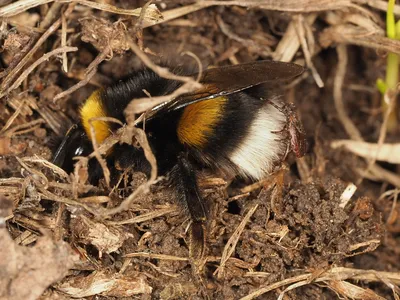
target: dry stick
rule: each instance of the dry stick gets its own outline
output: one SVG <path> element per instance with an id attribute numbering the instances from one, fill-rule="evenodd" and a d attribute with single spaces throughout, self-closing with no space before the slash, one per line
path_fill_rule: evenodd
<path id="1" fill-rule="evenodd" d="M 174 19 L 179 18 L 186 15 L 211 6 L 213 6 L 213 4 L 206 4 L 202 2 L 198 2 L 198 3 L 193 4 L 173 9 L 166 11 L 162 13 L 163 18 L 155 22 L 150 22 L 146 24 L 144 24 L 143 28 L 151 27 L 152 26 L 163 23 L 167 22 Z"/>
<path id="2" fill-rule="evenodd" d="M 300 42 L 298 37 L 296 35 L 296 21 L 292 20 L 289 24 L 282 39 L 279 42 L 272 56 L 274 60 L 285 61 L 283 62 L 288 62 L 292 61 L 300 46 Z M 318 15 L 314 13 L 307 16 L 306 21 L 310 27 L 314 23 Z"/>
<path id="3" fill-rule="evenodd" d="M 380 180 L 389 182 L 390 183 L 397 187 L 400 187 L 400 177 L 394 173 L 387 170 L 383 168 L 378 165 L 373 165 L 370 170 L 373 176 L 378 177 Z M 365 176 L 365 172 L 361 172 L 359 173 L 363 176 Z"/>
<path id="4" fill-rule="evenodd" d="M 33 56 L 39 48 L 48 38 L 52 33 L 56 31 L 61 24 L 61 19 L 58 19 L 53 25 L 48 28 L 46 32 L 42 35 L 33 47 L 18 64 L 8 75 L 4 80 L 2 83 L 1 87 L 1 91 L 5 90 L 9 84 L 14 78 L 19 71 L 23 69 L 23 68 L 26 64 Z"/>
<path id="5" fill-rule="evenodd" d="M 203 1 L 205 0 L 192 4 L 163 12 L 163 19 L 155 22 L 150 22 L 144 26 L 144 28 L 149 27 L 175 19 L 202 9 L 212 6 L 238 6 L 250 8 L 258 8 L 268 10 L 309 13 L 309 12 L 324 11 L 342 9 L 348 7 L 352 7 L 368 15 L 369 15 L 369 12 L 361 7 L 353 4 L 350 0 L 338 0 L 334 1 L 328 0 L 298 0 L 276 1 L 263 2 L 259 0 L 235 1 Z"/>
<path id="6" fill-rule="evenodd" d="M 383 11 L 386 12 L 387 10 L 388 3 L 387 0 L 354 0 L 352 1 L 360 4 L 364 4 L 369 6 Z M 400 5 L 395 5 L 394 8 L 394 14 L 399 15 L 400 15 Z"/>
<path id="7" fill-rule="evenodd" d="M 187 55 L 193 58 L 196 62 L 198 66 L 198 74 L 196 80 L 196 82 L 200 82 L 201 79 L 203 74 L 203 66 L 200 59 L 197 55 L 190 51 L 185 51 L 181 53 L 182 57 L 183 55 Z"/>
<path id="8" fill-rule="evenodd" d="M 45 189 L 39 188 L 39 192 L 40 192 L 42 198 L 49 200 L 56 201 L 54 202 L 64 203 L 68 205 L 81 207 L 83 208 L 94 215 L 97 215 L 97 212 L 87 205 L 78 201 L 75 201 L 68 198 L 63 197 L 59 195 L 56 195 L 52 193 Z"/>
<path id="9" fill-rule="evenodd" d="M 110 136 L 106 138 L 98 148 L 99 153 L 102 154 L 106 154 L 109 149 L 115 144 L 120 141 L 124 129 L 122 128 L 118 130 L 116 134 L 110 134 Z M 89 122 L 95 121 L 108 122 L 115 123 L 123 127 L 124 125 L 120 120 L 112 117 L 97 117 L 89 119 Z M 95 157 L 95 153 L 93 151 L 88 157 L 89 159 Z"/>
<path id="10" fill-rule="evenodd" d="M 348 135 L 354 140 L 359 141 L 363 141 L 363 138 L 358 130 L 347 115 L 343 102 L 342 95 L 342 91 L 343 83 L 347 65 L 347 49 L 345 44 L 341 44 L 337 46 L 338 60 L 338 68 L 335 76 L 334 83 L 334 89 L 333 93 L 335 106 L 338 114 L 338 117 L 345 129 Z M 376 165 L 372 165 L 370 170 L 374 175 L 398 187 L 400 187 L 400 177 L 395 174 L 384 169 Z M 362 176 L 366 176 L 363 173 Z"/>
<path id="11" fill-rule="evenodd" d="M 143 31 L 145 20 L 145 14 L 146 14 L 149 7 L 152 3 L 152 0 L 149 0 L 142 8 L 140 15 L 134 26 L 133 31 L 135 34 L 137 38 L 137 43 L 139 48 L 142 50 L 144 49 L 143 38 Z"/>
<path id="12" fill-rule="evenodd" d="M 95 150 L 90 154 L 86 157 L 77 157 L 78 161 L 75 165 L 74 170 L 74 177 L 75 179 L 72 183 L 73 187 L 72 189 L 74 197 L 78 199 L 78 189 L 80 176 L 79 175 L 79 170 L 83 167 L 87 166 L 89 159 L 94 158 L 98 159 L 103 171 L 106 181 L 109 180 L 109 170 L 105 161 L 101 156 L 101 154 L 106 154 L 109 149 L 115 144 L 118 143 L 121 136 L 122 129 L 118 131 L 116 135 L 111 135 L 105 139 L 99 147 L 94 139 L 95 135 L 94 127 L 92 125 L 92 121 L 113 122 L 123 126 L 122 122 L 116 118 L 108 117 L 98 117 L 89 119 L 93 147 Z M 98 212 L 96 215 L 103 214 Z"/>
<path id="13" fill-rule="evenodd" d="M 52 2 L 57 0 L 20 0 L 0 8 L 0 18 L 11 17 L 23 12 L 31 8 Z M 136 16 L 140 16 L 141 9 L 139 8 L 131 10 L 129 9 L 121 9 L 111 5 L 98 3 L 92 1 L 78 0 L 66 0 L 57 2 L 61 3 L 71 3 L 75 5 L 76 3 L 96 9 L 105 11 L 117 14 Z M 153 11 L 148 14 L 147 18 L 157 20 L 161 18 L 160 13 Z"/>
<path id="14" fill-rule="evenodd" d="M 0 178 L 0 185 L 7 184 L 23 184 L 25 180 L 24 178 L 16 177 L 12 177 L 8 178 Z"/>
<path id="15" fill-rule="evenodd" d="M 393 284 L 400 284 L 400 272 L 381 272 L 373 270 L 364 270 L 340 267 L 336 267 L 329 270 L 319 275 L 313 282 L 317 283 L 317 282 L 353 279 L 356 280 L 360 280 L 370 282 L 374 282 L 385 280 Z M 240 299 L 241 300 L 250 300 L 255 298 L 268 292 L 286 285 L 293 284 L 297 282 L 307 281 L 311 284 L 310 279 L 312 279 L 314 275 L 313 273 L 308 273 L 297 276 L 291 277 L 275 283 L 271 284 L 252 293 Z"/>
<path id="16" fill-rule="evenodd" d="M 252 293 L 244 297 L 240 298 L 240 300 L 250 300 L 255 298 L 268 292 L 286 285 L 295 283 L 300 281 L 309 280 L 312 276 L 311 272 L 307 274 L 299 275 L 300 276 L 291 277 L 275 283 L 271 284 Z"/>
<path id="17" fill-rule="evenodd" d="M 37 119 L 30 122 L 21 124 L 7 130 L 4 134 L 4 136 L 11 137 L 14 133 L 15 135 L 17 131 L 28 127 L 29 128 L 30 128 L 39 124 L 45 123 L 46 122 L 42 119 Z"/>
<path id="18" fill-rule="evenodd" d="M 67 24 L 65 14 L 62 14 L 61 18 L 62 22 L 61 27 L 62 31 L 61 36 L 61 45 L 62 47 L 66 47 L 67 45 Z M 68 71 L 68 61 L 67 52 L 64 52 L 62 55 L 62 66 L 65 73 L 69 72 Z"/>
<path id="19" fill-rule="evenodd" d="M 149 7 L 152 3 L 152 0 L 149 0 L 142 8 L 139 17 L 134 26 L 133 31 L 135 32 L 139 31 L 143 31 L 143 25 L 145 18 L 146 13 Z"/>
<path id="20" fill-rule="evenodd" d="M 279 294 L 279 298 L 278 296 L 277 300 L 282 300 L 286 292 L 287 293 L 289 291 L 305 285 L 309 284 L 309 280 L 305 280 L 297 282 L 293 284 L 292 284 L 289 286 Z"/>
<path id="21" fill-rule="evenodd" d="M 108 224 L 113 225 L 120 225 L 133 224 L 140 223 L 146 221 L 166 215 L 177 211 L 177 208 L 173 206 L 169 207 L 168 207 L 149 212 L 126 220 L 118 221 L 107 222 Z"/>
<path id="22" fill-rule="evenodd" d="M 48 10 L 44 18 L 40 23 L 39 28 L 43 29 L 47 29 L 51 24 L 57 17 L 63 4 L 55 2 L 51 6 Z"/>
<path id="23" fill-rule="evenodd" d="M 311 55 L 305 36 L 305 21 L 303 15 L 299 15 L 294 17 L 294 19 L 297 24 L 295 27 L 297 35 L 301 45 L 306 61 L 306 63 L 311 72 L 314 79 L 319 88 L 325 87 L 324 86 L 324 84 L 318 72 L 312 62 Z"/>
<path id="24" fill-rule="evenodd" d="M 258 203 L 250 209 L 243 219 L 230 238 L 226 244 L 223 251 L 221 259 L 220 265 L 214 273 L 214 274 L 217 273 L 218 279 L 221 279 L 224 273 L 225 264 L 234 251 L 241 234 L 243 231 L 246 225 L 258 207 Z"/>
<path id="25" fill-rule="evenodd" d="M 24 67 L 30 60 L 36 52 L 48 38 L 52 34 L 58 29 L 61 24 L 61 19 L 58 19 L 55 23 L 50 26 L 46 31 L 39 39 L 33 47 L 15 67 L 11 71 L 4 80 L 0 88 L 0 97 L 4 97 L 4 91 L 14 79 L 15 77 Z M 66 11 L 65 14 L 66 17 L 70 15 L 74 9 L 74 5 L 70 5 Z"/>
<path id="26" fill-rule="evenodd" d="M 97 142 L 96 137 L 95 129 L 93 123 L 98 118 L 90 118 L 89 121 L 91 137 L 91 140 L 93 148 L 93 152 L 101 167 L 103 172 L 104 178 L 106 182 L 107 187 L 111 186 L 110 185 L 110 172 L 108 168 L 106 160 L 102 158 L 102 157 L 98 149 L 99 147 Z"/>
<path id="27" fill-rule="evenodd" d="M 61 2 L 65 3 L 69 3 L 71 2 L 90 7 L 95 9 L 112 13 L 124 15 L 135 16 L 139 17 L 142 12 L 143 8 L 129 9 L 124 9 L 104 3 L 100 3 L 92 1 L 82 0 L 58 0 Z M 157 9 L 152 9 L 154 10 L 149 10 L 144 14 L 144 18 L 151 20 L 158 21 L 156 20 L 162 19 L 162 15 L 159 13 Z"/>
<path id="28" fill-rule="evenodd" d="M 368 248 L 370 248 L 374 250 L 380 245 L 381 241 L 378 239 L 375 239 L 371 240 L 362 242 L 352 245 L 349 246 L 349 251 L 352 252 L 360 248 L 363 248 L 368 246 Z M 346 254 L 346 257 L 352 257 L 366 252 L 364 251 L 359 251 L 361 252 L 350 254 Z M 369 252 L 371 252 L 370 250 Z"/>
<path id="29" fill-rule="evenodd" d="M 221 30 L 227 37 L 240 43 L 244 46 L 248 48 L 250 47 L 254 48 L 257 52 L 261 54 L 270 56 L 271 55 L 271 51 L 270 47 L 262 46 L 262 47 L 257 43 L 251 39 L 246 39 L 239 36 L 236 33 L 232 32 L 228 25 L 224 23 L 222 17 L 219 15 L 217 15 L 216 20 Z"/>
<path id="30" fill-rule="evenodd" d="M 392 205 L 391 210 L 388 217 L 387 216 L 386 224 L 390 224 L 392 221 L 393 217 L 395 214 L 395 209 L 397 204 L 398 198 L 400 191 L 399 189 L 395 189 L 394 192 L 393 202 Z"/>
<path id="31" fill-rule="evenodd" d="M 180 257 L 163 254 L 152 253 L 146 252 L 133 252 L 135 253 L 130 253 L 123 256 L 126 257 L 142 257 L 154 259 L 165 260 L 191 261 L 190 260 L 190 258 L 186 257 Z M 239 259 L 230 257 L 229 260 L 234 265 L 240 268 L 244 269 L 248 269 L 254 267 L 256 265 L 247 263 Z M 217 262 L 221 260 L 221 257 L 213 256 L 209 256 L 207 257 L 206 258 L 206 263 L 213 262 L 211 263 Z M 249 273 L 258 275 L 261 273 L 263 275 L 267 274 L 270 275 L 270 273 L 261 272 L 246 272 Z M 249 277 L 253 277 L 251 276 L 246 276 Z"/>
<path id="32" fill-rule="evenodd" d="M 356 9 L 362 8 L 353 4 L 352 4 L 350 0 L 338 0 L 334 1 L 328 0 L 297 0 L 275 1 L 246 0 L 242 1 L 212 1 L 204 0 L 199 3 L 205 6 L 215 5 L 216 6 L 230 6 L 232 5 L 250 8 L 256 8 L 269 10 L 304 13 L 322 11 L 344 9 L 344 8 L 353 7 Z"/>
<path id="33" fill-rule="evenodd" d="M 384 116 L 382 125 L 381 125 L 375 156 L 371 159 L 369 160 L 365 173 L 368 173 L 372 166 L 374 165 L 376 161 L 381 148 L 385 140 L 387 132 L 387 127 L 390 116 L 394 108 L 396 102 L 397 92 L 396 92 L 392 95 L 388 95 L 393 92 L 389 90 L 387 92 L 386 90 L 384 97 L 388 99 L 389 103 L 389 104 Z M 362 178 L 358 181 L 362 182 Z"/>
<path id="34" fill-rule="evenodd" d="M 31 176 L 32 180 L 36 183 L 40 183 L 40 186 L 44 186 L 46 190 L 48 186 L 48 180 L 46 176 L 41 172 L 32 168 L 25 163 L 21 158 L 17 157 L 16 158 L 18 162 L 21 166 L 23 168 L 29 173 L 37 176 Z M 41 178 L 43 182 L 41 182 L 39 181 L 37 177 Z"/>
<path id="35" fill-rule="evenodd" d="M 58 54 L 68 52 L 73 52 L 78 50 L 78 48 L 76 47 L 61 47 L 47 53 L 37 60 L 24 71 L 14 83 L 11 87 L 7 89 L 8 90 L 4 93 L 0 94 L 0 98 L 11 92 L 13 90 L 17 88 L 37 66 L 46 61 L 51 57 Z"/>
<path id="36" fill-rule="evenodd" d="M 343 96 L 342 92 L 343 84 L 347 66 L 348 59 L 347 54 L 347 49 L 345 45 L 342 44 L 337 46 L 336 50 L 338 55 L 338 62 L 337 69 L 334 80 L 334 87 L 333 91 L 334 103 L 337 111 L 338 117 L 345 129 L 347 133 L 351 138 L 355 140 L 361 141 L 363 140 L 358 130 L 350 119 L 347 115 L 344 105 L 343 100 Z"/>
<path id="37" fill-rule="evenodd" d="M 8 65 L 6 70 L 2 71 L 0 74 L 0 79 L 5 77 L 9 75 L 8 74 L 14 70 L 15 66 L 17 66 L 26 53 L 28 53 L 35 41 L 38 35 L 33 33 L 28 42 L 24 46 L 22 50 L 15 54 L 12 60 Z"/>
<path id="38" fill-rule="evenodd" d="M 143 257 L 153 259 L 167 260 L 176 261 L 188 261 L 189 259 L 190 258 L 183 257 L 179 257 L 170 255 L 160 254 L 154 254 L 146 252 L 138 252 L 134 253 L 130 253 L 123 256 L 128 258 L 137 257 Z"/>
<path id="39" fill-rule="evenodd" d="M 400 143 L 386 143 L 379 145 L 376 143 L 372 143 L 350 140 L 349 138 L 344 140 L 334 140 L 331 144 L 331 148 L 336 149 L 342 147 L 355 154 L 366 159 L 371 159 L 375 160 L 388 162 L 392 164 L 400 164 L 400 156 L 397 154 L 400 153 Z"/>
<path id="40" fill-rule="evenodd" d="M 268 4 L 252 0 L 254 1 L 204 1 L 178 8 L 169 10 L 163 13 L 161 18 L 158 13 L 154 11 L 148 16 L 149 22 L 142 27 L 145 28 L 149 27 L 175 19 L 194 12 L 208 7 L 221 5 L 225 6 L 236 5 L 246 7 L 263 8 L 263 9 L 284 11 L 299 12 L 306 12 L 330 10 L 335 10 L 347 7 L 354 7 L 360 10 L 360 6 L 356 6 L 349 0 L 332 1 L 328 0 L 320 0 L 294 1 L 296 0 L 278 2 L 276 1 Z M 20 13 L 30 8 L 54 1 L 55 0 L 20 0 L 4 7 L 0 8 L 0 17 L 9 17 Z M 73 2 L 88 6 L 97 9 L 119 14 L 138 16 L 140 15 L 141 9 L 128 10 L 115 7 L 110 5 L 89 1 L 78 0 Z M 368 4 L 379 9 L 386 11 L 387 4 L 383 4 L 384 1 L 379 1 L 379 5 L 375 5 L 375 0 L 371 5 L 368 0 Z M 395 13 L 400 14 L 400 6 L 395 5 Z M 367 0 L 358 0 L 359 3 L 365 3 Z M 72 2 L 72 0 L 61 1 L 64 2 Z"/>
<path id="41" fill-rule="evenodd" d="M 86 177 L 88 177 L 88 170 L 87 172 L 88 163 L 89 159 L 86 157 L 75 157 L 74 159 L 78 160 L 77 161 L 74 166 L 74 170 L 72 178 L 71 186 L 73 198 L 77 199 L 79 196 L 79 189 L 81 186 L 86 184 L 86 182 L 87 178 L 84 179 L 86 180 L 82 180 L 82 177 L 86 175 Z M 81 169 L 85 171 L 86 172 L 80 172 Z M 83 183 L 81 182 L 84 181 Z"/>
<path id="42" fill-rule="evenodd" d="M 29 26 L 15 21 L 13 20 L 7 20 L 7 24 L 8 24 L 14 27 L 20 32 L 27 34 L 33 34 L 31 33 L 38 34 L 42 34 L 47 30 L 37 27 Z M 75 28 L 69 28 L 68 30 L 67 28 L 67 33 L 74 33 L 76 32 Z M 58 30 L 54 33 L 57 35 L 61 35 L 62 31 L 60 30 Z"/>
<path id="43" fill-rule="evenodd" d="M 28 62 L 33 56 L 43 43 L 47 40 L 49 36 L 55 32 L 61 24 L 61 19 L 58 19 L 54 24 L 49 27 L 46 31 L 39 39 L 33 47 L 24 57 L 12 71 L 10 72 L 1 85 L 1 91 L 4 91 L 17 74 L 21 71 Z M 66 17 L 67 16 L 72 12 L 73 8 L 74 7 L 68 7 L 68 8 L 65 13 Z"/>
<path id="44" fill-rule="evenodd" d="M 125 110 L 126 115 L 128 124 L 133 123 L 135 119 L 135 115 L 147 111 L 152 108 L 160 104 L 162 104 L 172 100 L 179 96 L 193 91 L 202 87 L 202 85 L 192 78 L 187 76 L 182 76 L 176 75 L 170 72 L 167 68 L 161 67 L 152 62 L 148 56 L 136 45 L 128 35 L 126 35 L 126 39 L 131 49 L 141 60 L 146 66 L 152 70 L 161 77 L 168 79 L 180 81 L 186 83 L 169 95 L 149 98 L 148 97 L 134 100 L 130 102 Z"/>
<path id="45" fill-rule="evenodd" d="M 320 11 L 336 10 L 351 7 L 357 9 L 365 14 L 369 15 L 368 11 L 357 5 L 355 5 L 349 0 L 338 0 L 334 1 L 328 0 L 297 0 L 275 1 L 262 1 L 258 0 L 236 1 L 208 1 L 202 0 L 194 4 L 181 7 L 163 12 L 163 19 L 156 22 L 145 25 L 144 28 L 152 26 L 172 20 L 205 8 L 212 6 L 239 6 L 249 8 L 257 8 L 269 10 L 292 12 L 306 13 Z M 398 5 L 397 8 L 400 8 Z"/>
<path id="46" fill-rule="evenodd" d="M 252 192 L 257 189 L 262 188 L 260 187 L 268 188 L 275 184 L 276 184 L 276 176 L 277 174 L 271 174 L 271 176 L 269 176 L 266 178 L 251 184 L 244 187 L 239 190 L 240 194 L 246 194 Z M 278 171 L 278 173 L 279 175 L 280 171 Z"/>
<path id="47" fill-rule="evenodd" d="M 126 175 L 133 170 L 133 166 L 131 166 L 127 168 L 119 175 L 119 178 L 117 182 L 112 188 L 110 192 L 108 194 L 110 198 L 118 188 L 122 181 L 123 180 L 125 179 L 126 181 Z"/>
<path id="48" fill-rule="evenodd" d="M 343 15 L 338 15 L 339 20 L 344 20 L 339 23 L 349 23 L 354 24 L 358 26 L 367 30 L 371 34 L 376 34 L 385 35 L 385 30 L 379 25 L 375 22 L 379 22 L 379 20 L 375 21 L 374 21 L 370 18 L 366 16 L 360 15 L 361 14 L 349 13 L 351 14 L 346 14 L 343 19 Z"/>
<path id="49" fill-rule="evenodd" d="M 107 203 L 111 201 L 110 197 L 106 196 L 87 196 L 89 197 L 84 197 L 78 198 L 78 201 L 85 203 L 91 203 L 98 204 Z"/>
<path id="50" fill-rule="evenodd" d="M 53 0 L 21 0 L 9 4 L 0 8 L 0 18 L 10 17 L 18 14 L 37 6 L 49 3 L 55 1 Z"/>
<path id="51" fill-rule="evenodd" d="M 69 177 L 67 173 L 64 170 L 57 166 L 47 160 L 37 156 L 33 157 L 25 157 L 21 160 L 25 162 L 39 163 L 45 167 L 51 170 L 56 174 L 65 179 L 69 179 Z"/>
<path id="52" fill-rule="evenodd" d="M 123 200 L 119 206 L 108 210 L 102 213 L 103 216 L 107 216 L 115 214 L 129 209 L 132 203 L 135 199 L 138 196 L 149 191 L 150 186 L 157 182 L 157 166 L 156 159 L 150 148 L 146 135 L 143 130 L 128 125 L 127 129 L 132 131 L 137 141 L 143 149 L 146 159 L 150 163 L 151 167 L 151 174 L 149 180 L 139 186 L 130 196 Z"/>
<path id="53" fill-rule="evenodd" d="M 131 49 L 141 60 L 146 66 L 152 70 L 161 77 L 167 79 L 181 81 L 187 83 L 197 83 L 196 87 L 201 87 L 194 79 L 189 76 L 182 76 L 171 73 L 167 68 L 161 67 L 152 62 L 148 56 L 142 51 L 139 48 L 132 40 L 129 36 L 127 36 L 127 40 L 129 45 Z"/>
<path id="54" fill-rule="evenodd" d="M 64 219 L 63 216 L 64 210 L 65 212 L 65 207 L 66 207 L 64 203 L 60 203 L 58 206 L 55 222 L 54 236 L 54 240 L 58 241 L 62 239 L 62 234 L 64 227 L 63 229 L 62 223 Z"/>
<path id="55" fill-rule="evenodd" d="M 23 100 L 20 105 L 10 118 L 8 119 L 6 123 L 3 127 L 0 132 L 0 135 L 4 133 L 12 124 L 16 118 L 17 118 L 25 104 L 25 100 Z"/>
<path id="56" fill-rule="evenodd" d="M 343 297 L 345 299 L 351 298 L 352 299 L 364 299 L 383 300 L 387 299 L 380 296 L 370 289 L 365 289 L 355 285 L 346 281 L 339 281 L 333 280 L 331 281 L 325 281 L 324 283 L 331 289 L 336 293 L 339 299 Z"/>
<path id="57" fill-rule="evenodd" d="M 200 84 L 194 83 L 186 83 L 177 89 L 172 93 L 168 95 L 149 98 L 142 98 L 136 99 L 129 104 L 125 110 L 126 118 L 129 123 L 135 122 L 136 124 L 142 121 L 138 119 L 135 121 L 135 115 L 148 111 L 152 108 L 159 105 L 167 103 L 172 100 L 184 94 L 190 93 L 197 89 Z"/>
<path id="58" fill-rule="evenodd" d="M 17 131 L 13 133 L 13 136 L 21 135 L 29 133 L 34 131 L 39 128 L 40 128 L 40 124 L 37 124 L 32 127 L 32 124 L 30 124 L 34 122 L 35 121 L 31 121 L 31 122 L 25 123 L 30 126 L 30 128 L 23 130 Z M 44 122 L 39 122 L 41 123 L 45 123 L 44 120 L 40 120 Z"/>
<path id="59" fill-rule="evenodd" d="M 355 25 L 349 24 L 343 24 L 334 26 L 325 29 L 320 37 L 320 42 L 324 48 L 334 43 L 337 44 L 350 44 L 382 51 L 395 53 L 400 54 L 400 41 L 389 38 L 376 33 L 372 33 L 367 29 Z"/>
<path id="60" fill-rule="evenodd" d="M 76 84 L 69 88 L 69 89 L 58 94 L 54 97 L 53 102 L 55 102 L 64 97 L 74 92 L 80 88 L 86 85 L 96 73 L 98 65 L 111 53 L 111 48 L 108 46 L 100 53 L 98 55 L 90 64 L 86 70 L 85 73 L 85 78 Z"/>

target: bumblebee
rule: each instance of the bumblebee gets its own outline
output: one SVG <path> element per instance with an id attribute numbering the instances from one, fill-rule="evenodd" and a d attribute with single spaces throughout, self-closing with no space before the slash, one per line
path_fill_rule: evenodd
<path id="1" fill-rule="evenodd" d="M 290 149 L 299 157 L 305 153 L 304 133 L 300 123 L 293 115 L 293 110 L 289 113 L 276 93 L 276 89 L 289 82 L 304 72 L 304 68 L 296 64 L 271 61 L 254 62 L 208 69 L 202 72 L 200 82 L 204 85 L 201 89 L 179 97 L 152 109 L 145 121 L 138 125 L 145 129 L 151 149 L 156 157 L 159 174 L 168 176 L 175 188 L 179 201 L 189 214 L 192 221 L 190 235 L 197 253 L 202 253 L 205 240 L 205 227 L 207 211 L 199 191 L 196 175 L 196 166 L 201 165 L 221 171 L 231 177 L 237 175 L 255 180 L 259 180 L 269 174 Z M 180 86 L 181 82 L 163 78 L 147 68 L 142 68 L 128 77 L 107 88 L 96 91 L 85 101 L 80 110 L 81 121 L 69 130 L 53 156 L 53 163 L 69 172 L 73 170 L 73 156 L 86 156 L 93 152 L 91 139 L 95 138 L 99 145 L 117 129 L 114 124 L 98 120 L 92 122 L 96 134 L 93 138 L 88 120 L 99 117 L 114 117 L 126 123 L 124 111 L 128 104 L 134 99 L 146 97 L 146 91 L 152 96 L 168 95 Z M 106 155 L 108 167 L 113 170 L 122 170 L 130 167 L 134 170 L 150 174 L 150 167 L 142 149 L 126 144 L 116 144 Z M 102 170 L 95 159 L 90 159 L 89 170 L 92 179 L 102 175 Z M 278 136 L 282 132 L 288 134 L 290 138 Z M 295 127 L 289 120 L 296 120 Z"/>

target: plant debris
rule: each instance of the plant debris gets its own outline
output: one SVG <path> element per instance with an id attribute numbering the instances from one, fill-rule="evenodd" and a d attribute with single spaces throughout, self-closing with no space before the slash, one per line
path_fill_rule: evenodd
<path id="1" fill-rule="evenodd" d="M 388 111 L 382 111 L 382 96 L 375 85 L 376 79 L 384 77 L 387 52 L 400 54 L 400 41 L 385 36 L 386 0 L 197 1 L 159 1 L 153 2 L 110 0 L 100 2 L 81 0 L 0 1 L 0 202 L 0 299 L 63 299 L 100 297 L 104 299 L 126 298 L 133 299 L 309 299 L 398 299 L 400 295 L 400 206 L 397 202 L 400 188 L 399 161 L 400 126 L 388 130 L 388 112 L 394 107 L 397 91 L 385 91 L 383 98 L 388 104 Z M 263 59 L 272 59 L 303 64 L 308 70 L 281 92 L 285 101 L 294 103 L 306 133 L 308 147 L 306 156 L 300 159 L 290 154 L 281 169 L 257 183 L 239 178 L 221 178 L 207 170 L 198 170 L 200 191 L 209 208 L 208 234 L 202 259 L 196 262 L 190 257 L 189 224 L 165 178 L 158 178 L 155 158 L 147 142 L 145 131 L 135 127 L 137 115 L 158 104 L 201 87 L 197 78 L 177 76 L 164 67 L 164 63 L 178 61 L 193 65 L 200 71 L 207 67 L 234 64 Z M 50 163 L 51 151 L 70 125 L 78 121 L 80 104 L 95 90 L 118 80 L 144 64 L 162 77 L 183 81 L 182 86 L 170 95 L 138 99 L 126 109 L 128 124 L 109 118 L 100 119 L 122 127 L 102 144 L 93 143 L 95 151 L 90 155 L 101 163 L 105 177 L 96 187 L 88 183 L 88 158 L 80 157 L 74 172 L 69 174 Z M 135 140 L 144 150 L 152 168 L 151 176 L 126 170 L 114 186 L 108 175 L 104 155 L 113 144 Z M 400 7 L 399 3 L 393 7 L 393 14 L 400 16 Z"/>

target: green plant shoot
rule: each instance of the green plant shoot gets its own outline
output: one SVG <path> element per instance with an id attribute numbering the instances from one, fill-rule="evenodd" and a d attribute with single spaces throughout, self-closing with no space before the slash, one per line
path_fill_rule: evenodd
<path id="1" fill-rule="evenodd" d="M 382 106 L 384 113 L 388 108 L 389 103 L 386 103 L 384 95 L 388 89 L 395 91 L 397 85 L 399 81 L 399 68 L 400 58 L 398 54 L 394 53 L 388 53 L 387 59 L 386 74 L 385 81 L 378 79 L 376 83 L 378 89 L 383 96 L 382 101 Z M 393 39 L 400 40 L 400 20 L 396 24 L 394 13 L 395 0 L 389 0 L 388 5 L 386 19 L 386 30 L 388 38 Z M 393 109 L 389 117 L 388 124 L 388 131 L 393 132 L 397 127 L 397 120 L 396 109 Z"/>

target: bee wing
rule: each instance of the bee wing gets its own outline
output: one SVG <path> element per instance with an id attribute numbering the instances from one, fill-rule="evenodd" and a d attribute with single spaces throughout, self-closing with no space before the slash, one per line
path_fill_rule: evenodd
<path id="1" fill-rule="evenodd" d="M 269 86 L 275 86 L 289 82 L 304 72 L 305 68 L 297 64 L 277 61 L 268 61 L 264 60 L 236 65 L 207 69 L 202 72 L 200 81 L 203 85 L 202 89 L 197 90 L 192 93 L 182 95 L 175 99 L 157 106 L 151 110 L 146 118 L 148 120 L 161 113 L 179 109 L 194 103 L 227 95 L 234 93 L 262 84 Z M 197 73 L 192 76 L 197 78 Z"/>

